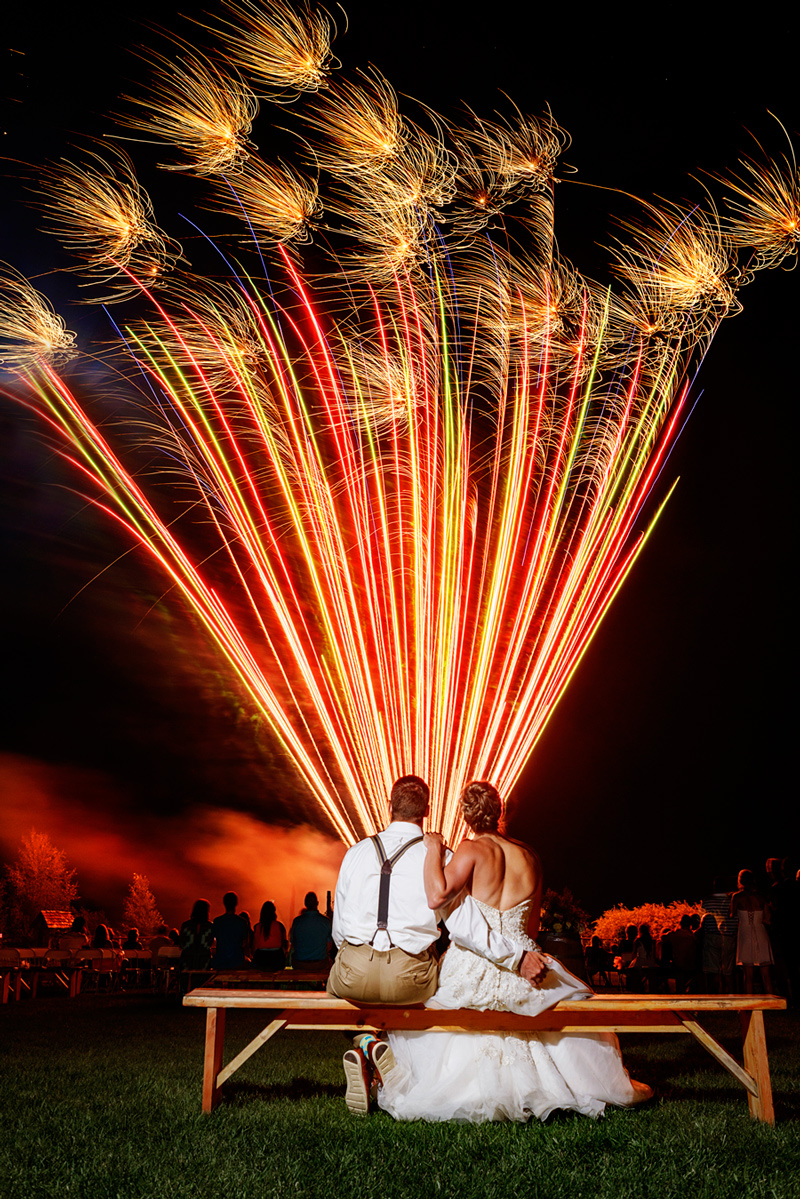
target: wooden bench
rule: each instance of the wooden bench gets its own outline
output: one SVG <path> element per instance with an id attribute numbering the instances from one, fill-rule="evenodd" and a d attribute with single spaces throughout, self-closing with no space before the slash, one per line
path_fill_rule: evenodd
<path id="1" fill-rule="evenodd" d="M 768 995 L 665 995 L 601 994 L 588 999 L 562 1002 L 537 1017 L 527 1017 L 508 1012 L 358 1005 L 324 994 L 302 991 L 231 990 L 203 986 L 188 993 L 183 1000 L 185 1006 L 207 1008 L 202 1110 L 209 1114 L 220 1101 L 222 1085 L 279 1030 L 369 1031 L 438 1029 L 495 1032 L 557 1031 L 576 1033 L 611 1031 L 618 1033 L 682 1033 L 691 1035 L 747 1089 L 749 1109 L 752 1118 L 774 1125 L 774 1114 L 763 1015 L 764 1010 L 782 1010 L 787 1006 L 784 998 Z M 247 1046 L 223 1067 L 226 1009 L 275 1009 L 275 1016 Z M 739 1012 L 743 1039 L 743 1066 L 696 1021 L 699 1013 Z"/>

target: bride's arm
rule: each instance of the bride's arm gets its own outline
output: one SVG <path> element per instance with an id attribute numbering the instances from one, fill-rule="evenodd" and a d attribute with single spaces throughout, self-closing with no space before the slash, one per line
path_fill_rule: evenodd
<path id="1" fill-rule="evenodd" d="M 430 908 L 434 910 L 441 908 L 471 883 L 475 862 L 474 844 L 469 841 L 462 842 L 446 866 L 444 862 L 445 845 L 440 833 L 425 833 L 424 838 L 426 853 L 423 876 L 427 900 Z"/>

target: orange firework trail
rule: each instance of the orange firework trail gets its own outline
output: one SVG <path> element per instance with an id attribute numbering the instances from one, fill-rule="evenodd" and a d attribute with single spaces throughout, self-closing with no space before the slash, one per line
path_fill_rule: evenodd
<path id="1" fill-rule="evenodd" d="M 303 28 L 280 9 L 275 22 L 246 4 L 251 29 L 225 24 L 225 42 L 243 68 L 253 61 L 282 102 L 294 88 L 322 97 L 304 114 L 306 146 L 323 137 L 317 156 L 329 194 L 285 166 L 267 167 L 243 147 L 253 109 L 238 76 L 227 99 L 223 68 L 171 65 L 153 91 L 191 74 L 191 87 L 155 106 L 162 141 L 172 131 L 192 173 L 214 174 L 219 211 L 240 214 L 253 245 L 275 244 L 282 292 L 238 268 L 225 284 L 159 276 L 163 299 L 129 264 L 92 244 L 92 188 L 82 189 L 82 236 L 70 238 L 106 288 L 123 296 L 138 286 L 153 315 L 124 322 L 125 346 L 145 382 L 141 440 L 163 452 L 164 471 L 191 488 L 191 501 L 175 520 L 175 489 L 145 485 L 47 356 L 41 328 L 27 342 L 16 321 L 7 360 L 27 383 L 26 403 L 44 416 L 61 451 L 83 475 L 86 492 L 151 555 L 183 596 L 286 751 L 330 824 L 345 842 L 382 826 L 391 780 L 411 770 L 431 781 L 433 822 L 451 839 L 460 831 L 454 800 L 467 778 L 488 777 L 505 793 L 512 788 L 607 609 L 647 540 L 638 527 L 647 504 L 651 529 L 654 485 L 679 428 L 691 375 L 750 271 L 797 251 L 791 231 L 798 187 L 790 165 L 734 178 L 735 220 L 728 233 L 716 215 L 652 205 L 614 253 L 620 296 L 583 278 L 553 250 L 553 171 L 567 139 L 551 118 L 479 122 L 468 132 L 418 129 L 399 114 L 393 90 L 375 74 L 328 85 L 324 22 Z M 328 240 L 341 239 L 333 263 L 334 294 L 299 269 L 296 246 L 309 238 L 313 221 Z M 126 164 L 114 186 L 93 161 L 89 170 L 125 211 L 150 211 Z M 511 204 L 521 205 L 532 249 L 518 252 L 496 227 Z M 200 142 L 211 112 L 240 114 L 238 134 Z M 52 186 L 50 209 L 77 185 L 73 166 L 66 186 Z M 740 271 L 734 252 L 750 244 L 757 255 Z M 42 301 L 39 325 L 56 319 Z M 748 223 L 761 224 L 748 244 Z"/>

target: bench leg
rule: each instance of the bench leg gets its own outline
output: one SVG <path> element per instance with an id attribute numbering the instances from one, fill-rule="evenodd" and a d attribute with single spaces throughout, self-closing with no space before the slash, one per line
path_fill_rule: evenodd
<path id="1" fill-rule="evenodd" d="M 223 1057 L 226 1010 L 222 1008 L 207 1008 L 202 1108 L 204 1113 L 210 1113 L 218 1103 L 220 1098 L 220 1090 L 217 1086 L 217 1077 L 221 1070 Z"/>
<path id="2" fill-rule="evenodd" d="M 751 1117 L 771 1125 L 775 1123 L 774 1111 L 764 1026 L 763 1012 L 759 1010 L 740 1012 L 744 1045 L 743 1053 L 745 1069 L 751 1074 L 757 1083 L 758 1094 L 754 1095 L 748 1092 L 748 1102 Z"/>

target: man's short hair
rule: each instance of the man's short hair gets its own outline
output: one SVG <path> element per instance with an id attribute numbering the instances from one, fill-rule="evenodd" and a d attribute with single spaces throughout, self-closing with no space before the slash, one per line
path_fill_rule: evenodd
<path id="1" fill-rule="evenodd" d="M 306 909 L 318 909 L 319 903 L 316 893 L 311 891 L 306 894 L 304 901 L 304 905 Z"/>
<path id="2" fill-rule="evenodd" d="M 428 785 L 418 776 L 408 775 L 396 780 L 391 789 L 390 798 L 391 813 L 393 819 L 415 822 L 421 820 L 428 810 L 430 794 Z"/>
<path id="3" fill-rule="evenodd" d="M 229 913 L 234 912 L 238 903 L 238 894 L 232 891 L 227 893 L 223 897 L 223 904 L 226 912 Z"/>
<path id="4" fill-rule="evenodd" d="M 469 827 L 476 833 L 496 832 L 503 810 L 502 801 L 495 787 L 486 781 L 473 781 L 465 786 L 459 798 L 462 814 Z"/>

